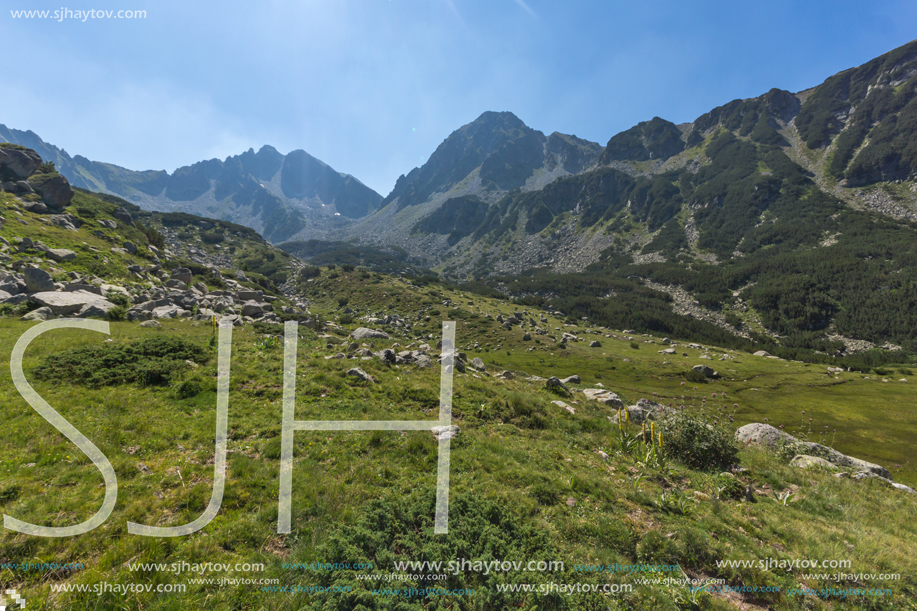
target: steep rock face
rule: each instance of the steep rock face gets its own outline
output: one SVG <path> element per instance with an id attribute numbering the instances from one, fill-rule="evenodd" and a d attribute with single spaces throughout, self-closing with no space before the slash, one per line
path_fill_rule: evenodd
<path id="1" fill-rule="evenodd" d="M 796 122 L 800 135 L 810 149 L 820 149 L 834 145 L 827 172 L 834 178 L 843 179 L 846 186 L 862 186 L 884 181 L 910 180 L 917 177 L 917 40 L 862 65 L 833 76 L 812 91 L 803 104 Z"/>
<path id="2" fill-rule="evenodd" d="M 296 150 L 287 155 L 283 160 L 282 165 L 280 186 L 284 196 L 290 199 L 301 200 L 318 200 L 327 205 L 334 204 L 341 215 L 359 219 L 375 209 L 381 200 L 380 196 L 350 175 L 340 174 L 324 163 L 302 150 Z"/>
<path id="3" fill-rule="evenodd" d="M 464 196 L 447 200 L 441 207 L 418 223 L 415 227 L 415 231 L 423 233 L 434 233 L 447 236 L 447 243 L 451 246 L 475 231 L 486 218 L 489 207 L 487 203 L 474 196 Z"/>
<path id="4" fill-rule="evenodd" d="M 380 208 L 394 203 L 398 210 L 428 202 L 436 193 L 447 193 L 461 183 L 478 179 L 482 189 L 498 194 L 518 188 L 522 188 L 540 172 L 555 173 L 554 177 L 578 172 L 595 162 L 601 149 L 598 144 L 554 132 L 548 138 L 541 132 L 527 126 L 511 112 L 485 112 L 474 121 L 456 130 L 437 148 L 424 165 L 399 178 L 393 190 L 382 202 Z"/>
<path id="5" fill-rule="evenodd" d="M 596 143 L 579 138 L 574 135 L 569 135 L 553 132 L 547 139 L 545 145 L 546 156 L 545 165 L 547 169 L 552 169 L 556 165 L 560 165 L 567 173 L 574 174 L 581 172 L 595 162 L 602 150 L 600 146 Z"/>
<path id="6" fill-rule="evenodd" d="M 684 150 L 685 144 L 681 139 L 682 133 L 675 124 L 655 116 L 651 121 L 642 122 L 630 129 L 613 136 L 609 141 L 599 160 L 600 164 L 607 164 L 618 160 L 643 161 L 655 159 L 660 160 L 665 160 Z"/>

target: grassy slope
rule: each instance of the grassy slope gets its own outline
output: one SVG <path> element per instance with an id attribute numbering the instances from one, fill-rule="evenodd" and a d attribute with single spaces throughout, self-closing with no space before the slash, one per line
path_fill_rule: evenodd
<path id="1" fill-rule="evenodd" d="M 846 601 L 772 594 L 701 597 L 701 608 L 735 608 L 729 601 L 779 609 L 903 609 L 917 593 L 917 566 L 909 551 L 915 538 L 915 499 L 877 483 L 838 480 L 827 474 L 796 470 L 758 452 L 743 449 L 741 482 L 767 493 L 795 489 L 799 495 L 785 506 L 767 497 L 754 504 L 710 498 L 687 502 L 688 516 L 662 504 L 661 492 L 716 495 L 722 478 L 670 464 L 665 471 L 640 464 L 637 456 L 618 452 L 607 408 L 575 398 L 575 416 L 553 405 L 542 383 L 456 374 L 454 420 L 462 429 L 451 456 L 452 533 L 471 532 L 467 539 L 432 536 L 432 511 L 421 511 L 413 523 L 403 513 L 425 507 L 435 483 L 436 449 L 430 433 L 296 433 L 292 534 L 275 534 L 281 413 L 282 343 L 245 328 L 234 331 L 227 491 L 220 514 L 200 534 L 174 539 L 149 539 L 126 534 L 125 521 L 163 525 L 182 524 L 199 516 L 211 494 L 216 359 L 183 375 L 201 383 L 201 394 L 181 400 L 176 388 L 119 387 L 89 390 L 78 386 L 34 383 L 38 392 L 101 448 L 114 464 L 119 480 L 119 504 L 105 525 L 90 534 L 70 539 L 39 539 L 4 531 L 0 536 L 0 561 L 84 562 L 84 571 L 52 575 L 3 570 L 1 584 L 26 590 L 30 608 L 131 609 L 353 609 L 580 608 L 675 609 L 675 590 L 645 587 L 616 599 L 495 594 L 495 582 L 621 582 L 623 576 L 573 572 L 572 564 L 678 561 L 692 576 L 719 576 L 733 585 L 827 586 L 793 572 L 716 568 L 715 560 L 775 558 L 851 559 L 850 572 L 898 572 L 903 581 L 866 583 L 866 587 L 891 586 L 896 596 Z M 688 349 L 689 357 L 658 355 L 662 345 L 601 338 L 602 349 L 574 343 L 565 352 L 522 340 L 518 327 L 507 333 L 478 312 L 510 313 L 511 305 L 430 286 L 417 289 L 390 277 L 337 271 L 312 282 L 314 311 L 332 320 L 341 314 L 336 298 L 346 294 L 357 313 L 385 311 L 413 314 L 425 308 L 432 319 L 414 330 L 437 338 L 440 319 L 458 318 L 457 346 L 482 359 L 493 369 L 545 376 L 579 374 L 585 387 L 599 381 L 631 403 L 656 391 L 661 400 L 683 402 L 691 412 L 703 412 L 701 395 L 707 396 L 712 417 L 725 390 L 737 424 L 764 419 L 796 429 L 803 409 L 813 417 L 813 431 L 837 426 L 836 449 L 890 466 L 901 463 L 896 479 L 914 485 L 912 383 L 883 382 L 852 374 L 829 377 L 819 368 L 737 354 L 735 361 L 698 360 L 699 351 Z M 6 375 L 0 378 L 0 408 L 6 432 L 0 439 L 0 512 L 35 522 L 61 526 L 88 518 L 101 503 L 100 476 L 90 462 L 21 400 Z M 332 340 L 304 331 L 298 354 L 298 419 L 433 419 L 438 405 L 439 369 L 385 368 L 376 360 L 359 363 L 381 383 L 370 387 L 343 375 L 352 362 L 325 359 L 346 336 Z M 490 553 L 494 559 L 559 558 L 567 563 L 566 573 L 478 575 L 470 573 L 452 578 L 449 587 L 476 587 L 476 597 L 372 598 L 350 572 L 286 571 L 281 562 L 374 561 L 378 573 L 391 573 L 391 560 L 471 558 L 475 542 L 499 538 L 470 517 L 480 510 L 514 532 L 521 546 L 497 545 Z M 262 593 L 257 585 L 216 586 L 190 585 L 187 595 L 52 594 L 49 582 L 186 582 L 189 574 L 129 573 L 127 562 L 181 562 L 265 562 L 266 573 L 208 574 L 203 577 L 279 578 L 282 585 L 352 585 L 359 591 L 347 595 Z M 39 337 L 26 355 L 27 374 L 43 355 L 105 338 L 90 332 L 64 331 Z M 173 331 L 205 344 L 211 335 L 208 326 L 169 322 L 161 331 L 116 322 L 111 328 L 114 343 Z M 377 514 L 390 516 L 391 528 L 407 528 L 401 543 L 381 551 L 357 533 L 362 522 Z M 719 382 L 681 387 L 682 373 L 695 363 L 707 363 L 725 375 Z M 3 319 L 0 323 L 0 361 L 7 362 L 12 344 L 29 324 Z M 612 455 L 606 464 L 595 452 L 601 449 Z M 647 477 L 636 485 L 629 478 L 637 473 Z M 552 316 L 547 329 L 564 326 Z M 369 505 L 380 497 L 386 506 Z"/>

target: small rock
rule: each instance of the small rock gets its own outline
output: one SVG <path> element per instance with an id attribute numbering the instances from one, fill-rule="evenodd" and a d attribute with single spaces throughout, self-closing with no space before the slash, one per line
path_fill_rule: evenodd
<path id="1" fill-rule="evenodd" d="M 461 429 L 455 425 L 449 425 L 447 426 L 437 426 L 432 428 L 431 431 L 437 440 L 451 439 L 457 436 Z"/>
<path id="2" fill-rule="evenodd" d="M 138 326 L 148 328 L 161 328 L 162 324 L 156 320 L 147 320 L 140 323 Z"/>
<path id="3" fill-rule="evenodd" d="M 560 379 L 555 376 L 553 376 L 546 380 L 545 385 L 549 390 L 561 389 L 569 394 L 569 390 Z"/>
<path id="4" fill-rule="evenodd" d="M 347 375 L 351 376 L 356 377 L 361 380 L 370 383 L 376 383 L 375 379 L 360 368 L 352 368 L 347 371 Z"/>

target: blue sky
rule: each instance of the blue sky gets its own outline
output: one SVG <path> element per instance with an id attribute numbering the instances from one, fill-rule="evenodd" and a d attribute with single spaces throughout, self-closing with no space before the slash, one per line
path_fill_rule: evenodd
<path id="1" fill-rule="evenodd" d="M 0 100 L 0 123 L 34 132 L 71 153 L 136 169 L 167 169 L 270 144 L 284 153 L 299 147 L 386 195 L 399 175 L 424 162 L 448 134 L 486 110 L 511 111 L 536 130 L 569 133 L 604 144 L 614 134 L 657 115 L 680 124 L 732 99 L 756 96 L 774 87 L 796 91 L 817 85 L 833 73 L 860 64 L 917 37 L 917 3 L 900 0 L 754 3 L 750 2 L 479 0 L 276 0 L 211 2 L 180 0 L 5 0 L 0 20 L 7 51 Z M 146 19 L 12 19 L 11 9 L 147 10 Z"/>

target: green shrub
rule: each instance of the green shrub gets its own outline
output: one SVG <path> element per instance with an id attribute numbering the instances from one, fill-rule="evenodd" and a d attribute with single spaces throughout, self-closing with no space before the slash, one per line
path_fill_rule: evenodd
<path id="1" fill-rule="evenodd" d="M 560 500 L 560 493 L 549 484 L 545 483 L 538 483 L 533 488 L 530 494 L 540 505 L 549 506 L 556 505 Z"/>
<path id="2" fill-rule="evenodd" d="M 37 167 L 36 173 L 42 174 L 55 173 L 57 172 L 54 162 L 49 160 L 44 162 Z"/>
<path id="3" fill-rule="evenodd" d="M 120 305 L 118 305 L 111 309 L 107 312 L 107 316 L 108 320 L 113 321 L 119 321 L 124 320 L 127 313 L 127 308 Z"/>
<path id="4" fill-rule="evenodd" d="M 697 371 L 691 370 L 687 370 L 683 375 L 687 381 L 694 383 L 708 383 L 708 378 L 702 373 Z"/>
<path id="5" fill-rule="evenodd" d="M 650 530 L 644 536 L 637 546 L 637 558 L 641 563 L 670 565 L 677 564 L 679 560 L 679 552 L 677 544 L 658 530 Z"/>
<path id="6" fill-rule="evenodd" d="M 149 245 L 153 246 L 161 250 L 165 248 L 165 240 L 163 235 L 154 228 L 145 225 L 139 222 L 134 223 L 139 231 L 140 230 L 146 238 Z M 85 216 L 80 208 L 78 211 L 81 216 Z M 87 216 L 94 216 L 93 212 Z"/>
<path id="7" fill-rule="evenodd" d="M 312 278 L 320 276 L 321 270 L 318 266 L 307 265 L 300 269 L 299 275 L 302 280 L 306 280 Z"/>
<path id="8" fill-rule="evenodd" d="M 629 345 L 631 349 L 639 349 L 640 346 L 639 345 L 636 341 L 631 341 Z"/>
<path id="9" fill-rule="evenodd" d="M 339 297 L 337 301 L 339 307 L 343 307 L 347 306 L 349 302 L 349 298 L 345 297 Z"/>
<path id="10" fill-rule="evenodd" d="M 344 325 L 349 325 L 353 323 L 354 319 L 352 315 L 348 314 L 342 314 L 338 319 L 339 324 Z"/>
<path id="11" fill-rule="evenodd" d="M 128 308 L 131 304 L 130 298 L 122 293 L 111 293 L 106 295 L 106 299 L 117 306 Z"/>
<path id="12" fill-rule="evenodd" d="M 200 382 L 195 379 L 190 379 L 182 382 L 176 387 L 175 392 L 177 398 L 182 399 L 192 398 L 201 392 L 202 388 Z"/>
<path id="13" fill-rule="evenodd" d="M 172 335 L 164 335 L 121 346 L 91 346 L 73 349 L 44 357 L 33 373 L 39 380 L 74 383 L 92 387 L 130 383 L 137 383 L 145 386 L 168 384 L 177 373 L 187 368 L 186 359 L 202 364 L 209 359 L 204 348 L 181 337 Z"/>
<path id="14" fill-rule="evenodd" d="M 210 244 L 216 244 L 221 243 L 225 240 L 225 236 L 222 232 L 216 231 L 206 231 L 201 233 L 201 238 L 203 242 Z"/>
<path id="15" fill-rule="evenodd" d="M 717 499 L 724 500 L 738 500 L 744 497 L 745 490 L 743 485 L 737 478 L 729 476 L 729 474 L 719 474 L 713 480 L 714 491 Z"/>
<path id="16" fill-rule="evenodd" d="M 664 441 L 663 446 L 666 455 L 675 458 L 687 466 L 698 470 L 724 469 L 736 463 L 738 450 L 733 435 L 716 426 L 710 424 L 699 418 L 687 415 L 683 411 L 679 411 L 660 423 Z"/>

